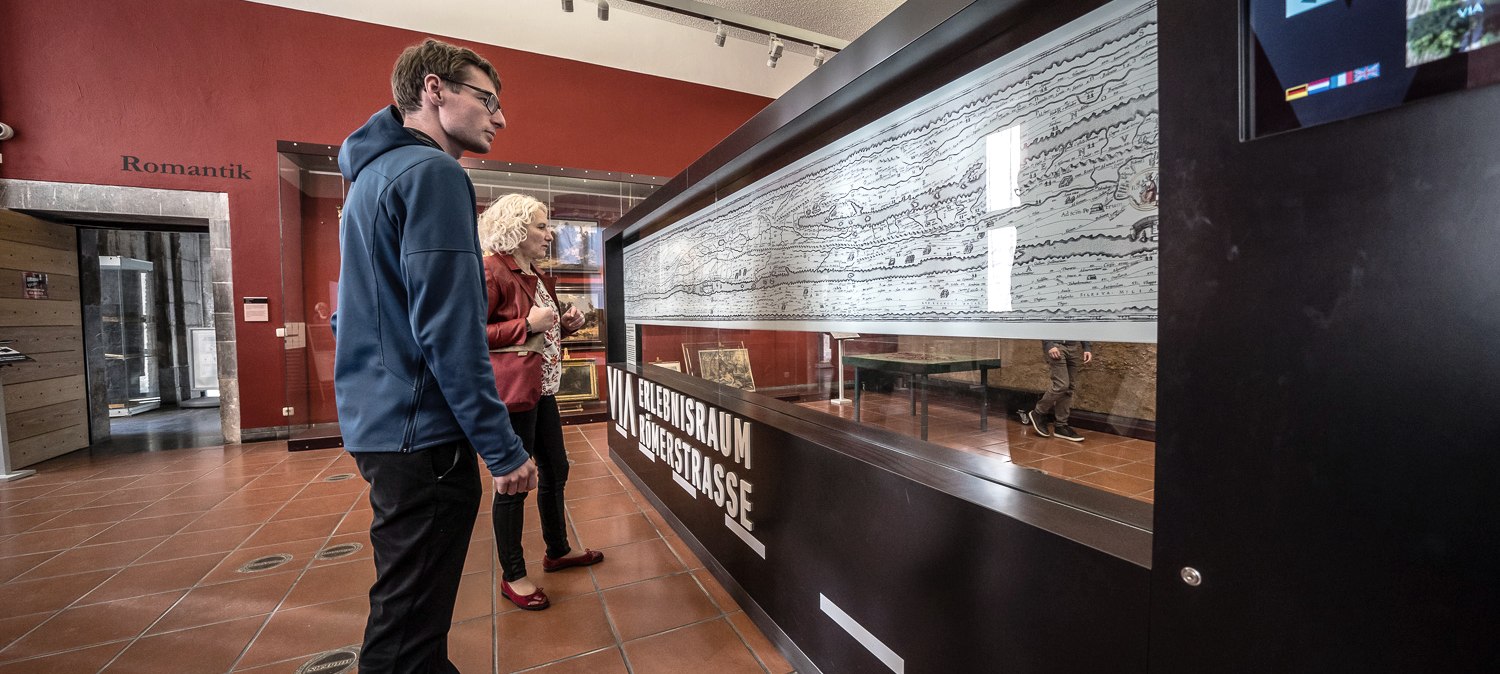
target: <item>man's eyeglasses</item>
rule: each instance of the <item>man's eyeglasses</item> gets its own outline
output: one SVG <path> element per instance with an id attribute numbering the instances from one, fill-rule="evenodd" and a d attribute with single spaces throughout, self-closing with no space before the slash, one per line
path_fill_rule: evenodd
<path id="1" fill-rule="evenodd" d="M 500 110 L 498 95 L 481 88 L 467 83 L 440 77 L 443 81 L 469 88 L 480 94 L 480 99 L 491 116 Z"/>

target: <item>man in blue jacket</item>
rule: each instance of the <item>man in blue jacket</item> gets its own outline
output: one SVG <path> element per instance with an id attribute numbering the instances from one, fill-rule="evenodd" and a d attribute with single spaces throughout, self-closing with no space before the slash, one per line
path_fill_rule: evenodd
<path id="1" fill-rule="evenodd" d="M 483 458 L 498 493 L 516 494 L 536 487 L 536 469 L 510 425 L 507 411 L 497 394 L 484 333 L 486 303 L 473 186 L 457 160 L 465 151 L 485 153 L 505 121 L 498 102 L 499 78 L 493 67 L 472 51 L 430 39 L 401 53 L 391 77 L 396 105 L 380 111 L 345 141 L 339 155 L 340 170 L 351 184 L 342 215 L 340 235 L 341 266 L 336 328 L 335 386 L 343 441 L 370 487 L 373 516 L 370 533 L 377 573 L 359 665 L 364 673 L 458 672 L 447 657 L 447 635 L 482 490 L 475 453 Z"/>

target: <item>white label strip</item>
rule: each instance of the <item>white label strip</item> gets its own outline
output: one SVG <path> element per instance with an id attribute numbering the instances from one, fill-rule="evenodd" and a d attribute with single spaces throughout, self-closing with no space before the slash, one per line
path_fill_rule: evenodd
<path id="1" fill-rule="evenodd" d="M 904 660 L 846 613 L 820 593 L 819 597 L 820 609 L 896 674 L 904 674 Z"/>
<path id="2" fill-rule="evenodd" d="M 1014 256 L 1017 244 L 1017 229 L 1012 226 L 988 230 L 988 265 L 987 294 L 988 310 L 994 312 L 1007 312 L 1012 310 L 1012 279 Z"/>
<path id="3" fill-rule="evenodd" d="M 1015 125 L 986 136 L 986 189 L 987 209 L 991 212 L 1013 208 L 1021 205 L 1019 184 L 1023 150 L 1020 125 Z"/>
<path id="4" fill-rule="evenodd" d="M 695 499 L 697 498 L 697 490 L 684 478 L 674 471 L 671 478 L 691 496 Z"/>
<path id="5" fill-rule="evenodd" d="M 626 346 L 626 363 L 639 363 L 637 356 L 636 331 L 636 324 L 632 322 L 627 321 L 625 326 Z"/>
<path id="6" fill-rule="evenodd" d="M 652 461 L 656 460 L 655 454 L 643 443 L 638 443 L 638 447 L 639 451 Z"/>
<path id="7" fill-rule="evenodd" d="M 766 557 L 766 548 L 764 544 L 757 539 L 741 525 L 735 521 L 726 514 L 724 520 L 725 526 L 733 532 L 764 560 Z"/>

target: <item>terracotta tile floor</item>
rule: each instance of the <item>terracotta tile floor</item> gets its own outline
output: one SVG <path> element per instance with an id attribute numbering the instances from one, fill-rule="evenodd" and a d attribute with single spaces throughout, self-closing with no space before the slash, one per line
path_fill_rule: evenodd
<path id="1" fill-rule="evenodd" d="M 1041 437 L 1028 425 L 1022 425 L 1015 415 L 1008 416 L 991 404 L 988 431 L 978 431 L 978 402 L 946 395 L 932 395 L 929 399 L 929 442 L 958 449 L 1041 471 L 1057 477 L 1149 503 L 1154 501 L 1155 443 L 1096 431 L 1078 430 L 1085 440 L 1077 443 L 1059 439 Z M 913 437 L 920 437 L 920 417 L 911 415 L 910 398 L 905 390 L 889 394 L 865 393 L 861 402 L 861 421 Z M 853 420 L 853 405 L 834 405 L 827 401 L 801 403 L 804 407 Z"/>
<path id="2" fill-rule="evenodd" d="M 288 453 L 283 442 L 119 454 L 78 452 L 38 465 L 39 475 L 0 487 L 0 673 L 231 672 L 290 673 L 319 653 L 358 644 L 368 610 L 365 594 L 375 575 L 367 538 L 370 515 L 363 480 L 341 449 Z M 553 608 L 523 613 L 500 596 L 487 497 L 475 529 L 450 638 L 451 659 L 466 673 L 501 672 L 665 674 L 708 671 L 783 674 L 792 669 L 662 519 L 608 460 L 604 424 L 567 428 L 565 435 L 573 465 L 568 492 L 571 523 L 577 540 L 608 555 L 603 565 L 543 575 L 539 567 L 542 544 L 533 500 L 528 500 L 525 542 L 535 577 L 553 599 Z M 251 574 L 237 570 L 250 560 L 284 552 L 291 561 Z M 350 541 L 365 547 L 340 559 L 316 559 L 318 551 Z"/>

